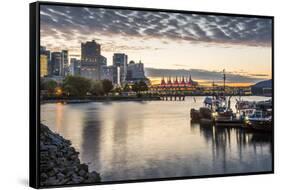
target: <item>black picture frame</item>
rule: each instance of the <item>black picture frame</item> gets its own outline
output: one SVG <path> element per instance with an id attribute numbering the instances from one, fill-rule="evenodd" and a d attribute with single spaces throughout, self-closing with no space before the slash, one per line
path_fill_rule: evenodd
<path id="1" fill-rule="evenodd" d="M 29 87 L 30 85 L 29 98 L 29 150 L 29 185 L 34 188 L 45 188 L 64 187 L 81 186 L 94 185 L 115 184 L 126 183 L 145 182 L 169 180 L 179 180 L 201 178 L 226 177 L 251 175 L 266 174 L 274 174 L 274 99 L 274 17 L 272 16 L 227 13 L 209 12 L 193 11 L 181 10 L 159 9 L 152 8 L 130 7 L 120 6 L 98 5 L 86 4 L 72 3 L 42 2 L 38 1 L 30 4 L 29 14 L 30 34 L 30 61 L 29 66 L 30 70 Z M 58 186 L 48 186 L 40 187 L 40 170 L 39 166 L 40 152 L 39 150 L 40 146 L 40 78 L 40 28 L 40 5 L 70 6 L 71 7 L 83 7 L 100 8 L 124 10 L 133 10 L 142 11 L 175 13 L 207 15 L 212 14 L 212 15 L 235 16 L 251 18 L 264 18 L 272 20 L 272 61 L 271 65 L 272 81 L 272 117 L 273 127 L 271 147 L 272 149 L 272 170 L 264 172 L 253 172 L 243 173 L 211 175 L 193 176 L 174 177 L 168 178 L 143 179 L 133 180 L 126 180 L 110 182 L 104 182 L 93 184 L 66 185 Z"/>

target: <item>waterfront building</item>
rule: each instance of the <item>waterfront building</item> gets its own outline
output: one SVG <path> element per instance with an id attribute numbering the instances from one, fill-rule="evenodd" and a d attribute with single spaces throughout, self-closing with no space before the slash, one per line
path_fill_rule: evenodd
<path id="1" fill-rule="evenodd" d="M 51 58 L 51 52 L 48 50 L 47 49 L 45 46 L 40 46 L 40 55 L 46 55 L 47 56 L 48 66 L 47 64 L 48 70 L 48 75 L 52 73 L 52 69 Z"/>
<path id="2" fill-rule="evenodd" d="M 122 53 L 115 53 L 113 56 L 113 65 L 116 69 L 116 71 L 115 71 L 117 74 L 114 75 L 113 82 L 117 84 L 117 83 L 119 80 L 122 85 L 126 80 L 127 72 L 128 56 L 126 54 Z M 120 70 L 119 74 L 118 76 L 118 70 Z M 120 76 L 119 78 L 117 77 Z"/>
<path id="3" fill-rule="evenodd" d="M 98 66 L 88 62 L 81 61 L 81 64 L 80 75 L 83 77 L 91 79 L 98 80 L 100 79 L 99 75 L 99 71 Z"/>
<path id="4" fill-rule="evenodd" d="M 162 77 L 160 84 L 152 85 L 150 86 L 150 90 L 152 93 L 169 94 L 179 94 L 194 95 L 200 93 L 198 90 L 199 88 L 199 84 L 197 83 L 199 82 L 193 81 L 191 75 L 189 77 L 179 76 L 173 77 L 173 78 L 170 76 L 165 79 L 165 77 Z"/>
<path id="5" fill-rule="evenodd" d="M 70 60 L 69 73 L 69 74 L 74 76 L 75 75 L 80 75 L 80 71 L 81 61 L 75 58 L 71 58 Z"/>
<path id="6" fill-rule="evenodd" d="M 100 80 L 101 78 L 101 65 L 107 64 L 106 63 L 106 58 L 101 55 L 101 45 L 99 44 L 94 40 L 92 41 L 84 43 L 81 43 L 81 66 L 80 73 L 81 71 L 81 76 L 92 79 L 96 80 Z"/>
<path id="7" fill-rule="evenodd" d="M 112 76 L 110 76 L 110 70 L 112 70 L 108 67 L 107 66 L 107 58 L 101 55 L 100 58 L 100 78 L 101 80 L 106 79 L 111 80 L 109 79 L 110 77 L 112 82 L 112 79 L 113 81 Z"/>
<path id="8" fill-rule="evenodd" d="M 105 79 L 109 80 L 113 82 L 114 75 L 116 75 L 115 71 L 116 69 L 116 67 L 112 65 L 113 66 L 102 66 L 101 69 L 102 75 L 101 73 L 101 78 L 102 80 Z"/>
<path id="9" fill-rule="evenodd" d="M 146 82 L 149 83 L 149 80 L 146 78 L 144 69 L 144 65 L 140 60 L 139 63 L 135 63 L 134 61 L 130 61 L 127 68 L 127 72 L 126 81 L 128 82 L 132 82 L 130 83 L 134 82 L 141 81 L 141 80 Z"/>
<path id="10" fill-rule="evenodd" d="M 40 56 L 40 77 L 44 77 L 48 75 L 48 57 L 46 55 L 42 54 Z"/>
<path id="11" fill-rule="evenodd" d="M 197 82 L 193 80 L 192 79 L 191 75 L 190 74 L 189 79 L 184 77 L 185 76 L 180 77 L 176 76 L 172 82 L 172 80 L 170 76 L 165 80 L 165 78 L 163 77 L 160 84 L 155 86 L 162 88 L 179 88 L 184 87 L 182 88 L 187 87 L 196 87 L 198 86 L 198 82 Z"/>
<path id="12" fill-rule="evenodd" d="M 47 47 L 43 46 L 40 46 L 40 55 L 46 55 L 48 60 L 52 59 L 51 58 L 50 51 L 45 48 Z"/>
<path id="13" fill-rule="evenodd" d="M 63 76 L 61 75 L 63 66 L 62 59 L 62 53 L 60 52 L 52 52 L 51 55 L 51 60 L 52 70 L 51 74 L 57 76 Z"/>
<path id="14" fill-rule="evenodd" d="M 81 61 L 89 62 L 93 63 L 97 63 L 100 55 L 101 55 L 101 48 L 100 44 L 96 43 L 96 41 L 95 40 L 91 40 L 93 41 L 82 43 L 81 44 Z"/>
<path id="15" fill-rule="evenodd" d="M 99 60 L 100 58 L 99 63 L 101 67 L 103 66 L 107 66 L 107 58 L 102 55 L 100 55 L 99 58 Z"/>
<path id="16" fill-rule="evenodd" d="M 68 54 L 68 50 L 62 50 L 61 54 L 62 58 L 62 67 L 60 69 L 60 74 L 61 76 L 65 76 L 68 75 L 69 71 Z"/>

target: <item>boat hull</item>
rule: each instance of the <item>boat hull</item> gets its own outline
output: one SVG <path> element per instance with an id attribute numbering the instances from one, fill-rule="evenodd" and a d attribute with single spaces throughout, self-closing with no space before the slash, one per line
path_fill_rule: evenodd
<path id="1" fill-rule="evenodd" d="M 226 120 L 215 120 L 215 126 L 226 127 L 243 127 L 244 123 L 242 120 L 235 120 L 237 119 L 232 120 L 228 120 L 224 119 Z"/>
<path id="2" fill-rule="evenodd" d="M 251 121 L 247 122 L 247 126 L 248 128 L 256 130 L 261 131 L 271 132 L 273 127 L 272 126 L 272 121 L 265 121 L 249 120 Z"/>

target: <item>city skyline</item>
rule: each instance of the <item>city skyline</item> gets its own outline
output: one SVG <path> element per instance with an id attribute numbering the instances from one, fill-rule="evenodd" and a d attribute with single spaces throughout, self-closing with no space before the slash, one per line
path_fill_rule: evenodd
<path id="1" fill-rule="evenodd" d="M 262 80 L 271 78 L 271 19 L 217 16 L 212 15 L 206 16 L 191 14 L 168 13 L 160 12 L 159 13 L 143 11 L 116 10 L 92 8 L 70 7 L 48 6 L 41 6 L 41 45 L 45 45 L 52 51 L 56 51 L 68 48 L 70 57 L 81 57 L 80 44 L 85 41 L 95 40 L 101 44 L 102 55 L 106 57 L 108 61 L 108 65 L 112 65 L 112 57 L 114 53 L 124 53 L 128 55 L 128 59 L 137 61 L 142 60 L 147 68 L 174 70 L 187 70 L 185 71 L 197 70 L 206 71 L 207 74 L 221 72 L 224 68 L 230 74 L 243 77 L 243 81 L 236 81 L 239 83 L 249 84 Z M 148 76 L 155 80 L 158 76 Z M 198 80 L 206 80 L 197 77 L 193 76 Z"/>

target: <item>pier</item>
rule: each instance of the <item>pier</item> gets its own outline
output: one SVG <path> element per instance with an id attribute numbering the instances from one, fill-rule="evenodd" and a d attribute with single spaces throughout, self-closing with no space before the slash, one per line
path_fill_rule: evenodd
<path id="1" fill-rule="evenodd" d="M 164 101 L 185 101 L 185 95 L 183 94 L 162 94 L 161 96 L 160 94 L 160 99 Z"/>

